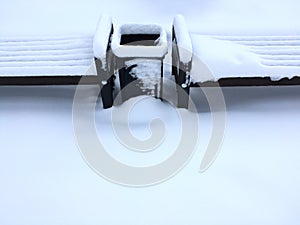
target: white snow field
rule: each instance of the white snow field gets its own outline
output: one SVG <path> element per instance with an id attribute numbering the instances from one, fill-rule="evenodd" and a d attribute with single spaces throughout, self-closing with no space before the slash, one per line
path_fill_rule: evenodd
<path id="1" fill-rule="evenodd" d="M 299 140 L 300 120 L 300 87 L 262 87 L 224 88 L 223 92 L 227 108 L 225 136 L 217 159 L 205 173 L 198 173 L 199 167 L 211 135 L 212 125 L 210 109 L 200 88 L 193 89 L 191 94 L 199 112 L 182 112 L 199 116 L 199 140 L 194 156 L 186 167 L 174 177 L 161 184 L 145 188 L 132 188 L 116 185 L 98 176 L 85 162 L 78 151 L 72 123 L 72 109 L 75 87 L 0 87 L 0 224 L 7 225 L 83 225 L 107 224 L 112 225 L 183 225 L 254 225 L 298 225 L 300 220 L 299 210 L 300 206 L 300 144 Z M 14 48 L 13 40 L 35 40 L 35 48 L 46 47 L 40 43 L 46 41 L 52 44 L 73 47 L 77 43 L 52 40 L 61 37 L 84 37 L 92 40 L 100 14 L 105 13 L 112 16 L 115 23 L 158 23 L 170 28 L 174 16 L 179 13 L 186 17 L 190 33 L 201 36 L 201 41 L 224 43 L 230 38 L 229 44 L 252 50 L 246 53 L 269 68 L 274 62 L 288 64 L 287 69 L 298 63 L 298 47 L 293 48 L 294 38 L 296 43 L 300 34 L 299 15 L 300 3 L 296 0 L 255 0 L 251 1 L 217 0 L 190 0 L 186 1 L 148 0 L 111 1 L 91 0 L 26 0 L 0 1 L 0 48 Z M 180 138 L 180 119 L 174 107 L 151 97 L 131 99 L 120 106 L 105 110 L 99 104 L 96 109 L 96 124 L 99 137 L 111 155 L 126 163 L 141 166 L 152 165 L 165 159 L 173 152 Z M 151 119 L 159 117 L 165 123 L 167 133 L 163 145 L 153 152 L 141 154 L 127 150 L 119 141 L 112 129 L 111 116 L 113 110 L 121 110 L 134 101 L 139 101 L 129 115 L 130 128 L 135 136 L 145 140 L 150 134 L 148 128 Z M 253 45 L 256 36 L 277 36 L 273 46 L 261 48 Z M 35 52 L 39 58 L 55 64 L 56 55 L 45 53 L 40 49 Z M 65 57 L 81 65 L 77 56 L 94 54 L 90 51 L 80 51 Z M 6 63 L 13 63 L 16 58 L 6 55 L 0 50 L 1 71 Z M 235 37 L 249 38 L 251 46 L 238 44 Z M 280 46 L 279 36 L 290 37 L 288 47 Z M 96 87 L 87 87 L 86 96 L 96 94 Z M 281 76 L 281 66 L 274 68 L 274 75 Z M 243 61 L 247 71 L 252 69 L 251 62 Z M 34 62 L 36 55 L 32 54 L 28 59 L 26 63 Z M 20 51 L 9 51 L 21 60 Z M 273 51 L 290 53 L 281 55 L 272 54 Z M 228 52 L 220 52 L 220 58 L 224 58 Z M 80 47 L 90 44 L 79 42 Z M 214 93 L 214 89 L 206 88 L 209 92 Z M 24 74 L 26 69 L 18 67 Z M 127 121 L 119 121 L 121 126 Z M 24 45 L 24 52 L 29 49 Z M 289 77 L 292 73 L 285 74 Z"/>

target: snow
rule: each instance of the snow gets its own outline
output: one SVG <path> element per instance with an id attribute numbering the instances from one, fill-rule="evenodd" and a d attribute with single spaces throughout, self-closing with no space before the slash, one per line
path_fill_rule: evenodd
<path id="1" fill-rule="evenodd" d="M 88 36 L 64 36 L 50 37 L 43 36 L 45 37 L 27 38 L 0 38 L 0 76 L 40 76 L 63 75 L 84 75 L 93 61 L 92 42 L 92 38 Z"/>
<path id="2" fill-rule="evenodd" d="M 0 87 L 0 222 L 6 225 L 44 225 L 109 224 L 180 225 L 185 224 L 194 225 L 203 224 L 208 225 L 227 224 L 234 225 L 299 224 L 300 156 L 299 132 L 300 128 L 300 88 L 296 87 L 224 88 L 223 92 L 227 106 L 225 136 L 220 154 L 212 166 L 204 173 L 198 173 L 200 162 L 207 147 L 213 127 L 211 113 L 205 97 L 200 88 L 192 88 L 191 94 L 196 105 L 199 118 L 199 143 L 191 161 L 182 171 L 167 182 L 149 188 L 131 188 L 115 185 L 99 177 L 83 160 L 77 148 L 72 121 L 72 107 L 75 87 L 58 87 Z M 0 2 L 0 40 L 11 40 L 19 38 L 23 40 L 41 39 L 54 40 L 59 36 L 71 35 L 78 36 L 89 36 L 92 40 L 100 14 L 107 13 L 118 23 L 161 23 L 170 29 L 174 15 L 180 13 L 185 17 L 191 33 L 202 35 L 209 42 L 216 36 L 252 37 L 257 36 L 296 37 L 300 34 L 299 0 L 265 0 L 261 1 L 229 0 L 200 1 L 134 0 L 123 1 L 81 0 L 74 1 L 68 0 L 12 0 Z M 155 164 L 168 157 L 176 147 L 180 136 L 180 120 L 175 109 L 165 102 L 151 98 L 134 98 L 113 109 L 103 110 L 100 105 L 96 107 L 95 118 L 99 138 L 110 154 L 121 161 L 142 166 Z M 149 122 L 154 118 L 161 118 L 165 124 L 167 133 L 164 145 L 149 154 L 140 154 L 129 151 L 117 139 L 111 125 L 111 110 L 121 110 L 129 104 L 138 101 L 129 116 L 130 128 L 133 134 L 142 140 L 149 137 Z M 276 59 L 283 57 L 288 60 L 298 59 L 297 49 L 285 46 L 272 51 L 286 52 L 286 47 L 291 55 L 282 54 L 267 56 Z M 258 60 L 257 53 L 253 55 L 244 44 L 238 47 L 230 38 L 229 43 L 235 46 L 234 52 L 241 51 L 252 59 Z M 92 46 L 90 49 L 73 49 L 64 51 L 69 59 L 74 54 L 93 54 Z M 96 86 L 86 88 L 86 104 L 90 104 L 90 98 L 97 93 Z M 31 56 L 53 56 L 54 50 L 31 52 Z M 22 56 L 28 53 L 11 51 L 5 56 Z M 258 53 L 268 52 L 270 47 L 263 47 Z M 120 127 L 128 121 L 119 121 Z M 205 90 L 214 93 L 214 89 L 209 88 Z M 1 41 L 5 47 L 7 43 Z"/>
<path id="3" fill-rule="evenodd" d="M 112 22 L 110 17 L 104 14 L 99 20 L 95 34 L 92 36 L 84 35 L 86 36 L 51 36 L 29 37 L 4 37 L 0 38 L 0 76 L 40 76 L 63 75 L 85 75 L 93 62 L 94 57 L 99 58 L 102 62 L 104 69 L 106 65 L 106 53 L 111 31 Z M 89 75 L 96 75 L 94 72 Z"/>
<path id="4" fill-rule="evenodd" d="M 110 40 L 110 35 L 112 27 L 112 21 L 111 17 L 105 14 L 101 16 L 101 17 L 99 20 L 95 34 L 94 33 L 93 48 L 94 56 L 99 59 L 100 59 L 104 68 L 105 68 L 106 64 L 106 55 L 108 44 Z"/>
<path id="5" fill-rule="evenodd" d="M 173 24 L 176 35 L 177 44 L 180 58 L 181 61 L 186 64 L 187 63 L 191 62 L 192 60 L 193 49 L 192 44 L 187 25 L 183 16 L 181 15 L 177 15 L 174 19 Z"/>
<path id="6" fill-rule="evenodd" d="M 163 225 L 168 224 L 180 225 L 185 224 L 231 224 L 235 225 L 268 224 L 280 225 L 284 223 L 296 225 L 300 219 L 298 211 L 299 201 L 299 166 L 300 92 L 299 87 L 247 88 L 225 88 L 224 93 L 227 106 L 227 126 L 225 139 L 219 156 L 211 168 L 203 174 L 198 172 L 200 160 L 202 159 L 212 129 L 211 118 L 205 98 L 199 89 L 193 89 L 192 94 L 200 114 L 200 139 L 195 154 L 187 167 L 172 179 L 159 185 L 146 188 L 129 188 L 113 184 L 96 175 L 85 163 L 77 149 L 74 138 L 72 122 L 72 107 L 74 92 L 73 87 L 1 87 L 0 92 L 0 118 L 1 148 L 0 169 L 1 184 L 0 201 L 1 210 L 0 219 L 7 224 L 56 224 L 63 220 L 65 225 L 82 223 L 87 224 L 134 224 L 138 223 Z M 140 154 L 129 151 L 118 142 L 111 127 L 111 110 L 103 110 L 100 104 L 96 109 L 96 124 L 100 139 L 114 157 L 129 164 L 149 165 L 162 160 L 170 154 L 180 137 L 180 122 L 175 109 L 169 105 L 153 98 L 140 99 L 130 114 L 130 128 L 138 138 L 147 138 L 149 121 L 154 118 L 160 118 L 164 121 L 168 134 L 165 144 L 151 154 Z M 86 89 L 87 99 L 95 92 L 95 88 L 90 87 Z M 127 107 L 125 102 L 121 107 Z"/>
<path id="7" fill-rule="evenodd" d="M 163 40 L 166 40 L 166 36 L 165 32 L 161 26 L 156 24 L 123 24 L 119 29 L 119 36 L 125 34 L 159 34 L 161 35 Z"/>
<path id="8" fill-rule="evenodd" d="M 139 86 L 144 93 L 153 96 L 155 96 L 155 92 L 156 90 L 160 90 L 161 74 L 161 61 L 159 60 L 143 59 L 134 59 L 136 60 L 131 60 L 126 62 L 126 67 L 131 67 L 129 66 L 135 65 L 135 67 L 130 71 L 130 75 L 135 78 L 139 78 Z"/>
<path id="9" fill-rule="evenodd" d="M 165 56 L 168 52 L 168 48 L 167 35 L 165 30 L 160 25 L 150 24 L 125 24 L 117 28 L 113 36 L 112 45 L 112 50 L 115 55 L 119 57 L 149 57 L 161 58 Z M 158 41 L 156 45 L 154 46 L 130 45 L 120 45 L 121 39 L 122 34 L 159 34 L 160 36 Z"/>
<path id="10" fill-rule="evenodd" d="M 290 79 L 296 76 L 300 76 L 300 36 L 224 36 L 220 35 L 212 36 L 193 34 L 191 35 L 194 48 L 194 56 L 191 74 L 192 80 L 194 82 L 217 81 L 222 78 L 237 77 L 269 77 L 273 80 L 279 80 L 283 78 L 288 78 Z"/>
<path id="11" fill-rule="evenodd" d="M 280 0 L 254 0 L 250 1 L 246 0 L 237 1 L 231 0 L 218 0 L 216 1 L 209 1 L 203 2 L 200 7 L 196 7 L 188 13 L 184 14 L 190 29 L 189 30 L 198 34 L 219 35 L 247 35 L 252 36 L 259 35 L 263 36 L 278 35 L 300 35 L 299 18 L 299 0 L 287 0 L 283 2 Z"/>

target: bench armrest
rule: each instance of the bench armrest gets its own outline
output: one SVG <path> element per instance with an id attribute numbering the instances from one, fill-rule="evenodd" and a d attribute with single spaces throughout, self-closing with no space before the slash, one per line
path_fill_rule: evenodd
<path id="1" fill-rule="evenodd" d="M 99 83 L 101 88 L 101 95 L 103 104 L 103 108 L 110 108 L 113 104 L 114 98 L 113 100 L 114 80 L 114 61 L 111 49 L 111 41 L 114 30 L 111 17 L 107 15 L 102 15 L 98 23 L 96 31 L 93 42 L 93 49 L 97 74 L 99 79 Z"/>
<path id="2" fill-rule="evenodd" d="M 192 62 L 193 51 L 192 47 L 192 43 L 188 30 L 184 17 L 181 15 L 177 15 L 174 19 L 173 23 L 172 38 L 173 44 L 175 48 L 176 46 L 175 52 L 178 56 L 178 60 L 182 63 L 184 64 L 188 64 Z"/>
<path id="3" fill-rule="evenodd" d="M 93 51 L 96 62 L 97 61 L 101 64 L 101 68 L 106 71 L 109 67 L 108 63 L 110 62 L 110 56 L 109 52 L 111 51 L 111 38 L 114 30 L 111 17 L 107 15 L 102 15 L 98 22 L 96 32 L 94 36 L 93 45 Z"/>
<path id="4" fill-rule="evenodd" d="M 192 43 L 185 21 L 184 17 L 181 15 L 177 15 L 174 19 L 173 23 L 172 36 L 172 73 L 175 77 L 176 83 L 179 88 L 177 88 L 178 96 L 178 101 L 177 106 L 181 108 L 188 108 L 189 96 L 190 87 L 191 79 L 190 74 L 191 74 L 193 54 Z"/>

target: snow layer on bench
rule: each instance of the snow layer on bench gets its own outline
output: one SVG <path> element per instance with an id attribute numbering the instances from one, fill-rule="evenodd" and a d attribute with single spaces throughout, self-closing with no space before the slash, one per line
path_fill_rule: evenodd
<path id="1" fill-rule="evenodd" d="M 112 22 L 111 17 L 105 14 L 103 15 L 102 15 L 98 23 L 96 32 L 94 36 L 93 47 L 94 56 L 102 61 L 102 65 L 106 65 L 106 55 L 107 47 L 110 37 L 110 35 L 112 27 Z"/>
<path id="2" fill-rule="evenodd" d="M 138 84 L 142 91 L 148 95 L 156 96 L 155 95 L 155 91 L 160 90 L 161 76 L 161 61 L 159 60 L 143 59 L 135 59 L 126 62 L 126 68 L 134 66 L 133 67 L 129 74 L 133 77 L 138 79 Z"/>
<path id="3" fill-rule="evenodd" d="M 0 38 L 0 76 L 34 76 L 57 75 L 85 75 L 93 61 L 93 42 L 91 37 L 71 37 L 61 36 L 60 37 L 20 38 Z"/>
<path id="4" fill-rule="evenodd" d="M 183 16 L 181 15 L 177 15 L 174 19 L 173 24 L 176 35 L 176 38 L 179 52 L 180 58 L 183 63 L 189 63 L 192 59 L 192 52 L 193 52 L 191 40 L 188 30 L 187 25 Z"/>
<path id="5" fill-rule="evenodd" d="M 173 178 L 157 186 L 144 188 L 130 188 L 118 186 L 98 177 L 84 162 L 75 145 L 72 121 L 73 87 L 0 87 L 0 125 L 1 147 L 0 168 L 1 190 L 0 194 L 1 224 L 43 225 L 64 224 L 104 224 L 121 225 L 143 224 L 170 225 L 195 224 L 266 225 L 299 224 L 300 216 L 298 211 L 300 194 L 299 169 L 300 91 L 298 87 L 225 88 L 224 92 L 227 108 L 227 129 L 221 152 L 215 164 L 204 174 L 198 173 L 199 164 L 210 138 L 213 127 L 209 110 L 205 98 L 197 88 L 191 90 L 198 108 L 200 120 L 199 124 L 200 136 L 196 151 L 188 166 Z M 165 1 L 159 0 L 109 0 L 63 0 L 9 0 L 0 2 L 0 37 L 70 34 L 81 32 L 93 35 L 100 14 L 106 12 L 113 16 L 114 21 L 123 22 L 162 23 L 170 27 L 174 16 L 179 12 L 185 16 L 189 28 L 201 34 L 230 34 L 250 32 L 259 34 L 257 26 L 265 34 L 267 29 L 281 27 L 275 35 L 292 35 L 299 27 L 299 0 L 295 0 L 287 11 L 290 1 L 268 0 L 212 0 Z M 157 163 L 169 156 L 174 149 L 169 146 L 176 146 L 182 125 L 173 107 L 150 98 L 138 102 L 130 115 L 130 129 L 140 139 L 149 137 L 149 121 L 155 118 L 161 118 L 167 129 L 167 140 L 161 148 L 150 153 L 134 155 L 119 143 L 111 126 L 111 111 L 99 108 L 95 111 L 97 130 L 100 130 L 99 138 L 109 147 L 111 154 L 121 161 L 128 162 L 141 162 L 140 166 Z M 92 87 L 88 87 L 87 97 L 96 92 Z M 268 11 L 260 10 L 269 5 Z M 282 10 L 273 10 L 279 6 Z M 230 26 L 237 29 L 233 32 Z M 67 51 L 77 53 L 78 50 Z M 296 17 L 294 11 L 298 11 Z"/>
<path id="6" fill-rule="evenodd" d="M 295 76 L 300 76 L 300 36 L 224 36 L 220 35 L 216 36 L 206 36 L 191 34 L 194 52 L 191 76 L 193 82 L 217 81 L 222 78 L 237 77 L 269 77 L 273 80 L 279 80 L 283 78 L 292 78 Z"/>

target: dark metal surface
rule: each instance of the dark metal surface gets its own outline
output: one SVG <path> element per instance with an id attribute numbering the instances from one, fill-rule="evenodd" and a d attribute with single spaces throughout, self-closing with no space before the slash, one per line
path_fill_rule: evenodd
<path id="1" fill-rule="evenodd" d="M 124 34 L 121 36 L 121 40 L 120 45 L 139 45 L 150 46 L 154 46 L 156 45 L 155 42 L 160 36 L 159 34 Z"/>
<path id="2" fill-rule="evenodd" d="M 3 86 L 17 86 L 36 85 L 77 85 L 80 81 L 83 76 L 21 76 L 23 77 L 15 76 L 9 76 L 5 77 L 0 77 L 0 85 Z M 97 76 L 84 76 L 84 78 L 81 83 L 82 84 L 99 84 L 99 77 Z"/>
<path id="3" fill-rule="evenodd" d="M 286 78 L 276 81 L 271 80 L 269 77 L 260 77 L 244 78 L 238 77 L 240 78 L 223 78 L 216 82 L 213 81 L 196 83 L 191 84 L 191 87 L 199 87 L 197 86 L 206 87 L 211 87 L 220 86 L 224 87 L 245 86 L 283 86 L 300 85 L 300 75 L 299 77 L 295 77 L 291 79 Z"/>

